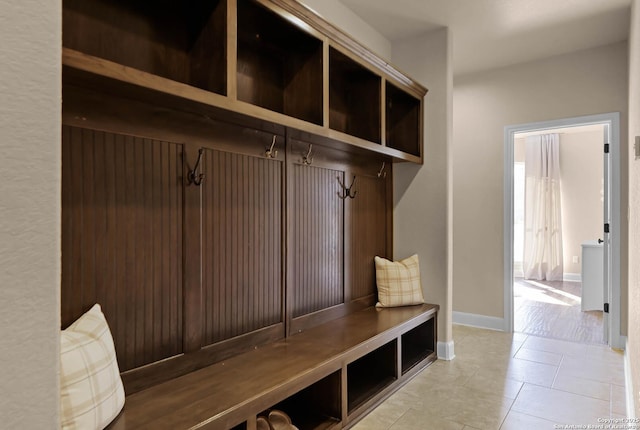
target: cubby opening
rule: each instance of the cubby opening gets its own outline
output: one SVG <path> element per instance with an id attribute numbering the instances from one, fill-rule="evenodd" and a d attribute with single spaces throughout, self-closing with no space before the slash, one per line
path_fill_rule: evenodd
<path id="1" fill-rule="evenodd" d="M 421 103 L 420 100 L 403 91 L 387 81 L 386 86 L 386 146 L 420 157 L 420 107 Z"/>
<path id="2" fill-rule="evenodd" d="M 149 0 L 63 0 L 63 46 L 75 50 L 133 68 L 220 94 L 226 95 L 226 32 L 226 0 L 153 1 Z"/>
<path id="3" fill-rule="evenodd" d="M 238 35 L 237 60 L 237 89 L 238 99 L 267 109 L 316 124 L 322 125 L 323 78 L 322 41 L 310 35 L 271 10 L 251 0 L 239 0 L 237 5 Z"/>
<path id="4" fill-rule="evenodd" d="M 435 318 L 430 319 L 402 335 L 401 338 L 401 350 L 402 372 L 403 375 L 425 359 L 430 355 L 434 353 L 436 345 L 435 344 L 436 335 L 435 330 Z"/>
<path id="5" fill-rule="evenodd" d="M 330 110 L 329 125 L 332 129 L 376 143 L 381 143 L 381 78 L 371 71 L 335 49 L 331 47 L 329 59 L 329 106 Z"/>
<path id="6" fill-rule="evenodd" d="M 348 414 L 357 408 L 378 394 L 386 387 L 393 383 L 398 377 L 396 368 L 397 366 L 397 339 L 394 340 L 380 347 L 357 360 L 347 365 L 347 390 Z"/>
<path id="7" fill-rule="evenodd" d="M 248 423 L 244 422 L 232 428 L 231 430 L 247 430 L 247 424 Z"/>
<path id="8" fill-rule="evenodd" d="M 283 411 L 291 418 L 292 424 L 301 430 L 320 430 L 332 428 L 341 421 L 341 371 L 336 371 L 274 406 L 272 409 Z M 265 410 L 260 415 L 268 416 L 269 410 Z"/>

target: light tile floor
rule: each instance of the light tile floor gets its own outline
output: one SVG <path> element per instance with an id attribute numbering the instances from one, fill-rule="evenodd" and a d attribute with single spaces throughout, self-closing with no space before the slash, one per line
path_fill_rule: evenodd
<path id="1" fill-rule="evenodd" d="M 599 425 L 599 419 L 621 418 L 625 416 L 623 353 L 598 344 L 587 344 L 544 338 L 518 333 L 513 334 L 453 325 L 456 359 L 449 361 L 438 360 L 419 374 L 355 426 L 355 430 L 387 430 L 470 429 L 503 430 L 552 429 L 558 424 Z"/>

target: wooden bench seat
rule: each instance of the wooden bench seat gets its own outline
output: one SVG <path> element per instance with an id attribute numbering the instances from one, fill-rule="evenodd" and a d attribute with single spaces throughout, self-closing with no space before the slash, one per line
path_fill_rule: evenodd
<path id="1" fill-rule="evenodd" d="M 131 395 L 126 398 L 124 410 L 109 428 L 114 430 L 146 428 L 161 429 L 254 429 L 257 414 L 287 401 L 299 409 L 287 410 L 300 430 L 308 428 L 341 428 L 361 416 L 398 388 L 420 369 L 435 360 L 436 326 L 437 305 L 423 305 L 386 309 L 369 308 L 329 322 L 282 340 L 234 357 Z M 303 405 L 305 388 L 314 396 L 314 404 Z M 377 369 L 391 369 L 386 376 L 376 377 Z M 376 369 L 358 369 L 360 358 L 363 366 L 370 366 Z M 373 374 L 371 379 L 358 377 L 363 373 Z M 407 334 L 416 329 L 415 335 Z"/>

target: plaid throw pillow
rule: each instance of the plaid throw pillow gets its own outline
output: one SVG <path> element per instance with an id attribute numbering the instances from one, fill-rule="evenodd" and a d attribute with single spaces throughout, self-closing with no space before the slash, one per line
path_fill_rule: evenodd
<path id="1" fill-rule="evenodd" d="M 414 255 L 403 260 L 395 262 L 376 256 L 374 259 L 376 270 L 376 280 L 378 292 L 378 302 L 375 307 L 390 307 L 420 304 L 424 303 L 424 301 L 420 279 L 420 273 L 418 256 Z"/>
<path id="2" fill-rule="evenodd" d="M 103 429 L 118 415 L 124 404 L 124 391 L 117 362 L 113 340 L 109 328 L 99 305 L 97 304 L 61 333 L 61 372 L 60 377 L 61 425 L 63 430 L 72 429 Z"/>

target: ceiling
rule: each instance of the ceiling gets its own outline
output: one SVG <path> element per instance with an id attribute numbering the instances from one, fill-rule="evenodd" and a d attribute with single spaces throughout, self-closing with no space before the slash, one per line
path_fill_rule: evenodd
<path id="1" fill-rule="evenodd" d="M 446 26 L 451 29 L 453 44 L 453 67 L 455 75 L 459 75 L 538 59 L 622 41 L 628 38 L 630 0 L 341 0 L 341 2 L 392 42 Z"/>

